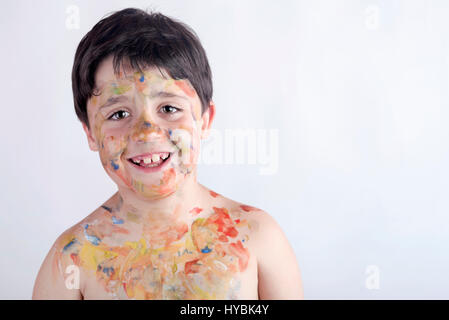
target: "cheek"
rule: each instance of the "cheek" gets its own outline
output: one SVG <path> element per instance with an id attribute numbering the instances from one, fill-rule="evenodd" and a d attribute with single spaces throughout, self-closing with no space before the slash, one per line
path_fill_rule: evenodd
<path id="1" fill-rule="evenodd" d="M 178 155 L 183 166 L 190 166 L 195 164 L 198 157 L 199 149 L 199 143 L 198 134 L 197 130 L 193 127 L 181 127 L 169 131 L 170 140 L 177 147 L 178 151 Z"/>
<path id="2" fill-rule="evenodd" d="M 127 136 L 119 132 L 110 130 L 105 130 L 107 131 L 102 132 L 100 141 L 100 157 L 104 166 L 106 165 L 111 167 L 115 171 L 119 169 L 121 165 L 121 156 L 124 152 L 127 146 Z"/>
<path id="3" fill-rule="evenodd" d="M 102 144 L 105 154 L 109 155 L 111 157 L 115 157 L 120 156 L 120 155 L 123 151 L 125 147 L 124 140 L 120 136 L 110 135 L 109 136 L 105 136 L 105 137 Z"/>

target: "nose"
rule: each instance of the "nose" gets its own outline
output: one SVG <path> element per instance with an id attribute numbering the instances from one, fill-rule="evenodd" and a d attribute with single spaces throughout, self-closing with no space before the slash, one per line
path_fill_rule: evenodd
<path id="1" fill-rule="evenodd" d="M 161 138 L 163 133 L 162 129 L 154 122 L 144 117 L 140 119 L 136 125 L 133 131 L 132 136 L 133 141 L 143 143 L 141 142 L 153 141 Z"/>

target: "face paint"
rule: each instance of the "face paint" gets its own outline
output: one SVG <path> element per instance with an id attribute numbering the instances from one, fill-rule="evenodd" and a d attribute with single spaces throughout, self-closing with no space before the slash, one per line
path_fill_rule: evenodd
<path id="1" fill-rule="evenodd" d="M 153 218 L 145 221 L 140 239 L 133 241 L 114 242 L 115 238 L 110 237 L 115 227 L 112 221 L 100 223 L 94 222 L 85 224 L 84 229 L 87 234 L 80 238 L 66 236 L 60 254 L 66 256 L 95 277 L 96 281 L 113 297 L 124 299 L 237 299 L 240 286 L 239 274 L 247 270 L 250 254 L 244 243 L 249 240 L 245 229 L 249 225 L 245 219 L 233 219 L 226 208 L 216 207 L 210 208 L 208 218 L 200 217 L 196 218 L 191 225 L 174 222 L 180 214 L 178 207 L 173 214 L 173 223 L 160 224 Z M 117 215 L 114 210 L 109 211 L 105 209 L 107 215 Z M 194 211 L 203 210 L 195 206 Z"/>
<path id="2" fill-rule="evenodd" d="M 92 97 L 90 105 L 93 113 L 93 130 L 100 152 L 100 158 L 105 170 L 114 182 L 120 187 L 130 189 L 141 197 L 149 200 L 162 198 L 175 193 L 192 173 L 196 180 L 196 163 L 198 158 L 200 145 L 201 111 L 201 103 L 195 91 L 187 80 L 174 80 L 160 73 L 158 69 L 148 69 L 142 74 L 136 72 L 131 76 L 126 76 L 122 78 L 112 77 L 107 72 L 103 77 L 98 95 Z M 154 151 L 170 153 L 169 159 L 162 161 L 161 169 L 147 170 L 141 169 L 130 162 L 129 157 Z M 170 114 L 166 114 L 156 108 L 160 105 L 182 105 L 182 111 L 177 111 L 175 118 Z M 127 102 L 106 107 L 102 110 L 113 110 L 109 112 L 99 110 L 101 106 L 112 99 L 127 96 Z M 127 112 L 128 117 L 113 121 L 111 117 L 121 110 Z M 160 90 L 164 91 L 160 95 L 169 97 L 178 96 L 178 100 L 171 98 L 156 100 Z"/>

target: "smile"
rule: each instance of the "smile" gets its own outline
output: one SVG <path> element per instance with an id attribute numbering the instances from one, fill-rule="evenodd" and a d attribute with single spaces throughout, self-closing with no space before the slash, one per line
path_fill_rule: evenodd
<path id="1" fill-rule="evenodd" d="M 146 172 L 153 172 L 158 170 L 162 168 L 165 164 L 169 162 L 170 157 L 171 153 L 167 152 L 158 152 L 154 153 L 150 153 L 144 154 L 126 159 L 131 163 L 133 167 L 137 168 Z"/>

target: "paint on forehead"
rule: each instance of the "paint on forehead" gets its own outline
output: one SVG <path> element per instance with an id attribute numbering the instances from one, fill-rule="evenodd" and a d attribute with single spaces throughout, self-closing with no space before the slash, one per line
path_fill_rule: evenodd
<path id="1" fill-rule="evenodd" d="M 175 80 L 174 83 L 188 96 L 192 98 L 196 96 L 195 95 L 196 93 L 194 89 L 187 80 Z"/>
<path id="2" fill-rule="evenodd" d="M 111 93 L 115 95 L 121 95 L 127 92 L 132 89 L 132 84 L 121 84 L 113 83 L 111 84 L 110 93 Z"/>

